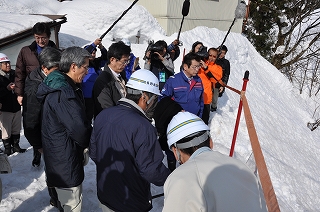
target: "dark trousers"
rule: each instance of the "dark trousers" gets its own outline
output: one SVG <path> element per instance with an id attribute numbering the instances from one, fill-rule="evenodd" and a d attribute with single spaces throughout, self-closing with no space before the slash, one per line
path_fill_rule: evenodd
<path id="1" fill-rule="evenodd" d="M 202 119 L 205 123 L 205 124 L 209 125 L 208 124 L 210 113 L 210 104 L 204 104 L 203 114 L 202 115 Z"/>
<path id="2" fill-rule="evenodd" d="M 94 115 L 94 102 L 92 98 L 84 98 L 85 102 L 86 110 L 85 109 L 87 120 L 91 123 L 92 120 Z"/>

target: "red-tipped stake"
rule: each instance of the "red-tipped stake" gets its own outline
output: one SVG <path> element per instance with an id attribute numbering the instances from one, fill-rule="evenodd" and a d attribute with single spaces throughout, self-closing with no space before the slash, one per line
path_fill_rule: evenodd
<path id="1" fill-rule="evenodd" d="M 234 132 L 233 136 L 232 143 L 229 156 L 231 157 L 233 156 L 234 148 L 236 140 L 238 129 L 240 119 L 242 110 L 242 102 L 240 99 L 238 110 L 238 112 L 235 125 Z M 243 81 L 242 92 L 245 92 L 246 90 L 247 82 L 249 81 L 248 76 L 249 78 L 249 71 L 246 71 L 244 75 Z"/>

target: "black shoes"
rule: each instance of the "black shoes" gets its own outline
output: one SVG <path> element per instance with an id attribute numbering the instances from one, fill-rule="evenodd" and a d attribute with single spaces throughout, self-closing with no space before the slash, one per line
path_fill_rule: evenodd
<path id="1" fill-rule="evenodd" d="M 24 149 L 20 148 L 19 144 L 20 140 L 20 135 L 18 134 L 13 134 L 15 135 L 11 135 L 11 141 L 10 141 L 11 143 L 13 152 L 23 153 L 26 152 L 26 149 Z"/>
<path id="2" fill-rule="evenodd" d="M 37 167 L 40 165 L 41 161 L 41 154 L 38 150 L 34 149 L 34 157 L 32 162 L 32 166 Z"/>
<path id="3" fill-rule="evenodd" d="M 10 138 L 8 139 L 2 139 L 4 145 L 5 151 L 4 149 L 4 154 L 6 154 L 8 156 L 12 154 L 11 140 Z"/>

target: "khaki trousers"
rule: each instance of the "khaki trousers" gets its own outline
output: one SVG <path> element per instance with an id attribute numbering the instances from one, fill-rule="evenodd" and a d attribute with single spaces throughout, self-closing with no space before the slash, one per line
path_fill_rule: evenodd
<path id="1" fill-rule="evenodd" d="M 21 125 L 21 120 L 22 114 L 21 116 L 21 111 L 19 111 L 15 113 L 9 112 L 1 112 L 0 115 L 0 126 L 2 133 L 2 139 L 7 139 L 11 137 L 11 135 L 20 135 Z"/>
<path id="2" fill-rule="evenodd" d="M 58 200 L 60 201 L 61 206 L 64 210 L 64 212 L 81 212 L 82 202 L 82 184 L 78 186 L 70 188 L 61 188 L 55 187 L 58 196 Z"/>
<path id="3" fill-rule="evenodd" d="M 103 212 L 115 212 L 109 208 L 101 203 L 100 204 L 100 208 L 101 208 Z"/>

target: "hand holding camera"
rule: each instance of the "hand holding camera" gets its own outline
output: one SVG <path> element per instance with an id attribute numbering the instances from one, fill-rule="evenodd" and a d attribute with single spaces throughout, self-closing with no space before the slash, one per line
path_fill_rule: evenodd
<path id="1" fill-rule="evenodd" d="M 208 69 L 208 67 L 204 61 L 202 59 L 200 62 L 201 67 L 206 70 Z"/>

